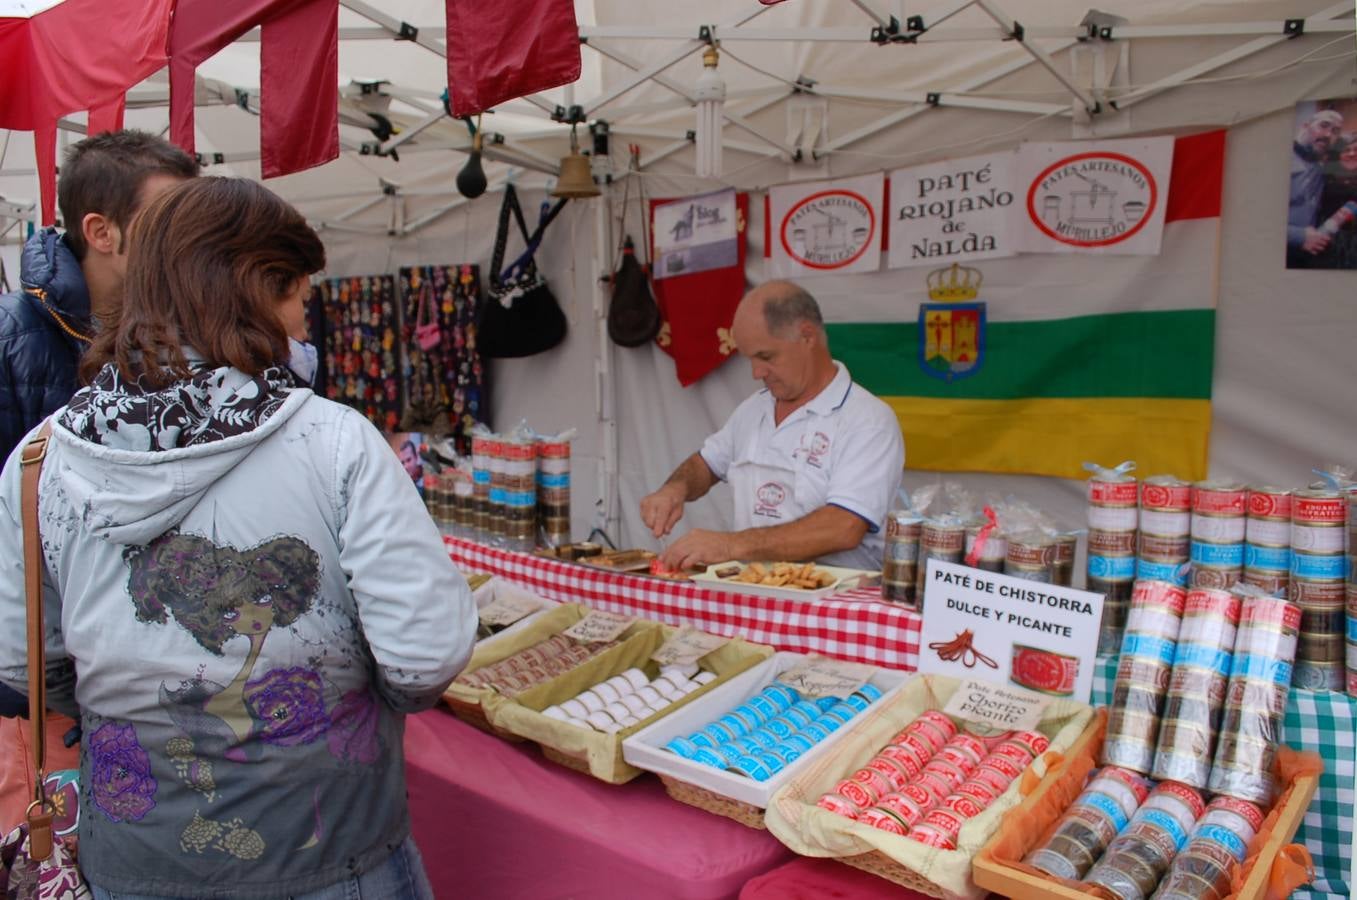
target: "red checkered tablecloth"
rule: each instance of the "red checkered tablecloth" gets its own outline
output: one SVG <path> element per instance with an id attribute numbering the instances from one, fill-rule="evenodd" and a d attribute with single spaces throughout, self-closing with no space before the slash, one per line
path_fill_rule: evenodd
<path id="1" fill-rule="evenodd" d="M 921 620 L 917 614 L 881 600 L 877 589 L 850 590 L 821 600 L 792 600 L 705 589 L 695 584 L 603 570 L 570 562 L 494 548 L 456 537 L 443 538 L 454 563 L 466 570 L 495 574 L 551 600 L 584 604 L 590 607 L 637 616 L 675 626 L 690 625 L 715 634 L 737 637 L 791 652 L 813 652 L 842 659 L 912 671 L 917 668 Z"/>

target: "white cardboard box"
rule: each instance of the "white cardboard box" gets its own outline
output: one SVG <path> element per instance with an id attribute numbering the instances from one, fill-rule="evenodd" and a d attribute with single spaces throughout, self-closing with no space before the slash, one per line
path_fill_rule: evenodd
<path id="1" fill-rule="evenodd" d="M 765 782 L 758 782 L 743 776 L 688 760 L 664 748 L 673 737 L 686 736 L 706 726 L 774 682 L 778 674 L 788 670 L 806 658 L 803 653 L 779 652 L 767 660 L 733 678 L 698 701 L 660 719 L 623 742 L 623 758 L 631 765 L 684 782 L 759 808 L 766 808 L 772 795 L 808 762 L 829 752 L 837 741 L 853 727 L 856 717 Z M 900 687 L 912 674 L 878 667 L 868 682 L 881 690 L 883 695 L 873 706 Z"/>

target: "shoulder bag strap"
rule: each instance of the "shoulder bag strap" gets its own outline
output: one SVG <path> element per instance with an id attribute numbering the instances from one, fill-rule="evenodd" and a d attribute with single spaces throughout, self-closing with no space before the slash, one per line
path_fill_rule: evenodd
<path id="1" fill-rule="evenodd" d="M 52 813 L 45 794 L 45 724 L 46 711 L 45 648 L 42 591 L 43 562 L 40 547 L 38 509 L 38 490 L 41 471 L 51 437 L 50 418 L 23 448 L 21 456 L 21 499 L 27 622 L 29 715 L 34 768 L 34 795 L 27 814 L 30 829 L 31 855 L 34 860 L 48 859 L 52 850 Z"/>
<path id="2" fill-rule="evenodd" d="M 524 273 L 530 275 L 536 271 L 535 254 L 543 238 L 546 229 L 556 217 L 568 201 L 568 198 L 561 198 L 553 205 L 543 202 L 538 225 L 531 236 L 525 235 L 527 246 L 523 253 L 501 273 L 501 281 L 505 282 Z"/>
<path id="3" fill-rule="evenodd" d="M 501 283 L 500 275 L 503 270 L 503 260 L 509 234 L 509 218 L 512 212 L 524 241 L 530 243 L 531 239 L 516 195 L 516 191 L 512 184 L 507 184 L 504 190 L 504 198 L 501 206 L 490 271 L 492 285 L 497 285 Z"/>

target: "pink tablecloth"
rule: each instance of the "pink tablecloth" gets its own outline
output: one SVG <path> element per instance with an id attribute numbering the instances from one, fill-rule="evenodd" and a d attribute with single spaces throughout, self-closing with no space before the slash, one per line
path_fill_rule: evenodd
<path id="1" fill-rule="evenodd" d="M 801 857 L 759 876 L 747 883 L 738 900 L 926 900 L 926 896 L 873 875 L 828 859 L 815 859 Z"/>
<path id="2" fill-rule="evenodd" d="M 693 625 L 711 633 L 732 636 L 794 652 L 813 652 L 844 659 L 911 671 L 917 668 L 921 618 L 900 606 L 880 601 L 879 590 L 855 590 L 812 601 L 754 596 L 710 589 L 694 584 L 608 571 L 564 561 L 493 548 L 457 537 L 443 538 L 453 561 L 466 570 L 493 573 L 558 602 L 576 602 L 613 612 L 626 613 L 673 625 Z"/>
<path id="3" fill-rule="evenodd" d="M 407 774 L 414 834 L 438 898 L 565 900 L 700 900 L 737 897 L 747 881 L 791 859 L 792 853 L 766 833 L 669 799 L 658 779 L 645 776 L 627 785 L 612 786 L 547 761 L 533 744 L 511 744 L 478 731 L 437 708 L 408 718 L 406 740 Z"/>

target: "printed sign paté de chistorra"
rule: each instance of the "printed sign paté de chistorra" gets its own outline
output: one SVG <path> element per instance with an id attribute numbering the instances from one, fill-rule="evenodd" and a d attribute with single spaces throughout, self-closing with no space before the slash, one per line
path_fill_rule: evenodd
<path id="1" fill-rule="evenodd" d="M 1086 703 L 1091 691 L 1104 595 L 1045 583 L 1037 582 L 930 559 L 924 582 L 919 671 L 1012 685 L 1056 697 L 1069 697 Z"/>

